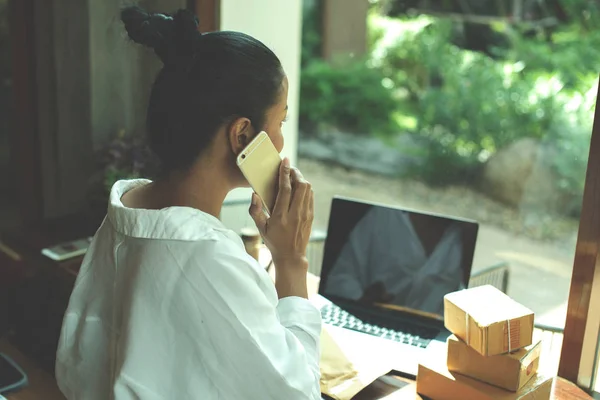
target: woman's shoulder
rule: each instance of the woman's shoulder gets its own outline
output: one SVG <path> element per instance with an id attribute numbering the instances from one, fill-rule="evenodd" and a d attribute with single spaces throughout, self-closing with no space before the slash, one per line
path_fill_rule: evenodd
<path id="1" fill-rule="evenodd" d="M 169 251 L 176 259 L 176 263 L 179 270 L 180 279 L 185 280 L 189 288 L 198 293 L 207 293 L 213 291 L 237 293 L 250 290 L 257 290 L 267 295 L 276 304 L 276 296 L 272 282 L 266 270 L 253 258 L 246 252 L 240 239 L 239 244 L 234 231 L 216 231 L 211 238 L 185 243 L 173 243 L 175 247 L 171 247 Z"/>
<path id="2" fill-rule="evenodd" d="M 197 240 L 185 242 L 174 241 L 170 244 L 171 250 L 178 249 L 174 256 L 180 259 L 178 264 L 187 271 L 193 273 L 212 274 L 232 274 L 248 276 L 254 279 L 259 277 L 261 270 L 259 263 L 247 253 L 240 237 L 234 232 L 230 230 L 218 230 L 213 230 Z"/>

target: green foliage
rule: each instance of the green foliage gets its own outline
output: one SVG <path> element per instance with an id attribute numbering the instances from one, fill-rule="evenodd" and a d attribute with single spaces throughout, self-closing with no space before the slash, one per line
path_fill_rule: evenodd
<path id="1" fill-rule="evenodd" d="M 306 66 L 312 61 L 321 58 L 321 33 L 320 26 L 321 20 L 320 9 L 317 1 L 304 0 L 303 5 L 302 43 L 301 46 L 301 63 L 302 67 Z"/>
<path id="2" fill-rule="evenodd" d="M 431 86 L 440 75 L 442 70 L 453 68 L 460 56 L 458 49 L 449 43 L 449 39 L 452 23 L 431 23 L 425 22 L 425 27 L 415 30 L 407 31 L 397 40 L 395 44 L 385 49 L 384 54 L 378 62 L 384 74 L 389 77 L 396 87 L 407 89 L 413 100 L 417 100 L 420 95 Z"/>
<path id="3" fill-rule="evenodd" d="M 318 61 L 305 62 L 302 73 L 300 115 L 301 129 L 305 132 L 315 132 L 332 127 L 359 133 L 397 133 L 403 129 L 416 136 L 422 145 L 405 151 L 418 151 L 423 161 L 414 173 L 433 184 L 458 183 L 472 184 L 483 163 L 498 150 L 522 138 L 536 138 L 557 153 L 549 163 L 558 176 L 557 188 L 567 194 L 582 194 L 596 93 L 595 85 L 600 68 L 600 3 L 590 0 L 560 0 L 565 13 L 558 26 L 530 28 L 495 22 L 491 30 L 506 39 L 496 44 L 504 48 L 493 48 L 494 43 L 487 43 L 493 57 L 459 47 L 460 27 L 452 21 L 421 16 L 415 18 L 387 19 L 378 14 L 382 5 L 375 1 L 370 11 L 368 43 L 370 60 L 367 64 L 354 61 L 346 68 L 337 68 Z M 576 214 L 581 203 L 576 195 L 569 211 Z M 394 44 L 388 44 L 395 37 L 399 38 Z"/>
<path id="4" fill-rule="evenodd" d="M 425 146 L 419 151 L 424 162 L 413 172 L 429 182 L 437 184 L 456 183 L 470 184 L 483 162 L 499 149 L 521 138 L 530 137 L 538 139 L 556 149 L 559 156 L 550 163 L 560 177 L 556 187 L 566 193 L 582 193 L 591 128 L 590 123 L 594 104 L 592 95 L 585 106 L 574 107 L 573 103 L 593 86 L 600 68 L 600 36 L 595 32 L 586 33 L 585 39 L 573 34 L 573 27 L 555 31 L 550 42 L 538 38 L 526 38 L 515 29 L 510 35 L 512 42 L 509 51 L 498 52 L 503 58 L 493 59 L 481 53 L 464 50 L 451 43 L 453 25 L 448 21 L 433 19 L 425 28 L 401 37 L 395 45 L 386 49 L 385 56 L 379 60 L 382 69 L 397 90 L 405 90 L 408 94 L 406 101 L 416 106 L 417 123 L 414 132 Z"/>
<path id="5" fill-rule="evenodd" d="M 541 138 L 545 134 L 557 105 L 547 98 L 534 95 L 536 81 L 518 79 L 519 71 L 514 66 L 498 62 L 483 54 L 462 50 L 448 41 L 452 27 L 449 23 L 441 22 L 431 24 L 418 33 L 404 38 L 389 50 L 382 66 L 396 86 L 408 88 L 412 101 L 416 102 L 418 119 L 416 131 L 426 145 L 425 161 L 418 171 L 421 177 L 432 183 L 451 183 L 471 179 L 471 171 L 496 150 L 520 138 L 527 137 Z"/>
<path id="6" fill-rule="evenodd" d="M 386 134 L 393 133 L 396 128 L 392 115 L 396 108 L 396 104 L 391 90 L 382 84 L 383 76 L 379 70 L 368 66 L 365 62 L 354 60 L 342 66 L 333 66 L 323 61 L 314 61 L 302 70 L 301 76 L 300 129 L 307 134 L 319 131 L 327 127 L 336 127 L 352 133 L 369 134 Z"/>
<path id="7" fill-rule="evenodd" d="M 566 89 L 581 92 L 587 90 L 590 75 L 597 77 L 597 73 L 600 72 L 600 30 L 586 31 L 577 26 L 568 26 L 555 31 L 548 35 L 541 31 L 533 37 L 527 38 L 520 32 L 514 30 L 510 31 L 511 45 L 509 49 L 495 51 L 510 61 L 522 63 L 523 67 L 523 73 L 528 79 L 540 74 L 553 73 L 557 75 L 564 84 Z"/>
<path id="8" fill-rule="evenodd" d="M 377 24 L 378 14 L 372 11 L 368 14 L 367 23 L 367 49 L 369 52 L 372 51 L 385 35 L 385 28 Z"/>
<path id="9" fill-rule="evenodd" d="M 579 216 L 581 209 L 581 198 L 584 189 L 593 120 L 593 115 L 596 99 L 597 87 L 592 85 L 591 89 L 586 93 L 565 96 L 564 92 L 555 96 L 565 107 L 559 112 L 555 112 L 552 117 L 552 122 L 549 127 L 545 139 L 555 150 L 556 156 L 551 159 L 549 163 L 559 177 L 556 183 L 557 190 L 569 195 L 570 201 L 564 213 L 575 216 Z"/>
<path id="10" fill-rule="evenodd" d="M 546 128 L 546 140 L 557 150 L 557 157 L 553 158 L 551 164 L 558 176 L 557 189 L 567 194 L 577 194 L 566 211 L 572 215 L 578 215 L 581 205 L 580 196 L 583 192 L 597 88 L 593 87 L 600 71 L 600 32 L 597 28 L 600 24 L 600 6 L 596 1 L 580 0 L 562 0 L 561 2 L 571 23 L 562 25 L 550 32 L 541 31 L 533 37 L 527 37 L 517 30 L 510 31 L 511 45 L 509 51 L 500 52 L 505 58 L 522 66 L 522 79 L 531 80 L 551 73 L 563 85 L 562 90 L 553 97 L 559 106 L 552 114 L 552 122 Z"/>
<path id="11" fill-rule="evenodd" d="M 397 131 L 398 127 L 394 114 L 396 107 L 392 90 L 383 86 L 382 81 L 384 77 L 378 69 L 369 67 L 365 61 L 352 58 L 345 60 L 337 60 L 334 67 L 321 59 L 321 34 L 320 29 L 321 19 L 319 1 L 303 0 L 303 17 L 302 38 L 300 104 L 300 129 L 306 134 L 316 133 L 324 129 L 334 127 L 353 133 L 386 135 Z M 369 49 L 383 36 L 384 30 L 369 22 L 367 45 Z"/>
<path id="12" fill-rule="evenodd" d="M 595 0 L 560 0 L 560 4 L 567 15 L 568 20 L 574 25 L 579 27 L 583 30 L 592 30 L 597 29 L 600 18 L 600 4 Z"/>

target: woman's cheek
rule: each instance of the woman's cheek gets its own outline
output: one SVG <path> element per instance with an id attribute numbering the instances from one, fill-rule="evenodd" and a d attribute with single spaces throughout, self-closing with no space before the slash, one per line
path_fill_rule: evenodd
<path id="1" fill-rule="evenodd" d="M 270 137 L 275 147 L 280 154 L 283 149 L 284 145 L 284 138 L 280 127 L 279 129 L 272 131 L 275 133 L 270 135 Z"/>
<path id="2" fill-rule="evenodd" d="M 276 145 L 276 147 L 279 153 L 281 153 L 284 147 L 284 144 L 285 140 L 283 136 L 280 131 L 280 133 L 278 136 L 278 145 Z"/>

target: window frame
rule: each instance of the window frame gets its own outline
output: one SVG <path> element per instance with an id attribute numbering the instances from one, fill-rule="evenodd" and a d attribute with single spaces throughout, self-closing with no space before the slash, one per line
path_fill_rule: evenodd
<path id="1" fill-rule="evenodd" d="M 199 27 L 201 32 L 207 32 L 218 31 L 220 28 L 220 0 L 188 0 L 188 8 L 192 9 L 198 18 L 199 22 Z"/>
<path id="2" fill-rule="evenodd" d="M 595 112 L 583 198 L 583 202 L 572 274 L 566 321 L 558 375 L 563 378 L 575 383 L 583 389 L 592 392 L 594 388 L 596 371 L 598 367 L 598 346 L 600 335 L 600 102 L 597 101 Z M 600 97 L 600 86 L 596 100 Z"/>
<path id="3" fill-rule="evenodd" d="M 11 132 L 9 132 L 10 164 L 15 173 L 18 184 L 16 188 L 16 195 L 21 224 L 41 221 L 43 212 L 42 193 L 42 179 L 40 169 L 40 159 L 37 115 L 38 111 L 37 105 L 39 90 L 36 84 L 36 57 L 35 22 L 32 16 L 35 10 L 34 0 L 8 0 L 9 31 L 11 47 L 11 60 L 12 70 L 14 118 Z"/>

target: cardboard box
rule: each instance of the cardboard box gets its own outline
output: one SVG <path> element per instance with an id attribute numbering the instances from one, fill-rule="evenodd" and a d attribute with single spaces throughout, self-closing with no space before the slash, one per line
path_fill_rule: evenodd
<path id="1" fill-rule="evenodd" d="M 441 354 L 439 358 L 429 360 L 425 363 L 419 365 L 417 379 L 417 392 L 422 395 L 434 400 L 455 400 L 459 399 L 478 400 L 550 400 L 554 378 L 536 373 L 518 392 L 509 391 L 480 381 L 461 374 L 448 371 L 446 364 L 446 354 Z"/>
<path id="2" fill-rule="evenodd" d="M 480 354 L 486 356 L 504 354 L 532 344 L 534 324 L 534 312 L 515 301 L 499 290 L 489 285 L 484 285 L 447 294 L 444 298 L 444 321 L 447 329 L 470 346 Z"/>
<path id="3" fill-rule="evenodd" d="M 538 369 L 541 346 L 541 341 L 511 353 L 486 357 L 479 354 L 464 342 L 453 335 L 448 338 L 448 347 L 447 366 L 449 371 L 459 373 L 511 391 L 517 391 L 527 383 L 536 373 Z"/>

